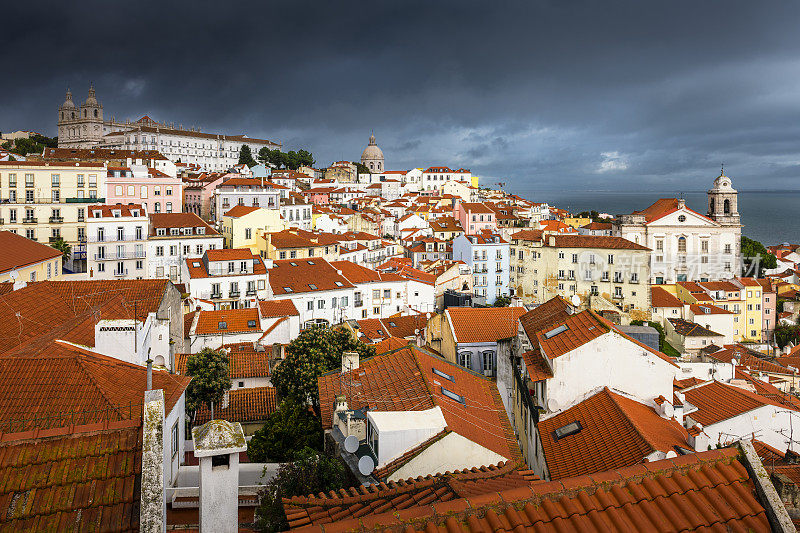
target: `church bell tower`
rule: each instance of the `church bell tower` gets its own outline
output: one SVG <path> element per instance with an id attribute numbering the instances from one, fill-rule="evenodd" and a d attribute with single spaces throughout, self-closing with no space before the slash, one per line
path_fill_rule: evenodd
<path id="1" fill-rule="evenodd" d="M 708 199 L 708 217 L 722 225 L 740 225 L 740 218 L 738 210 L 738 191 L 732 187 L 731 179 L 724 174 L 724 167 L 720 175 L 715 179 L 713 188 L 707 191 Z"/>

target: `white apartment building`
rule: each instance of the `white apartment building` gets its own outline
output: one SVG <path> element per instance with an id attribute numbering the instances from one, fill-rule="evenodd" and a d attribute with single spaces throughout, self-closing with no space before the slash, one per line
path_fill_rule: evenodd
<path id="1" fill-rule="evenodd" d="M 296 195 L 292 195 L 287 198 L 280 199 L 280 213 L 283 220 L 287 226 L 299 228 L 308 231 L 313 229 L 312 204 L 306 201 L 301 199 Z"/>
<path id="2" fill-rule="evenodd" d="M 469 266 L 473 273 L 473 291 L 475 295 L 485 297 L 487 304 L 492 305 L 498 297 L 509 295 L 510 249 L 508 241 L 503 240 L 499 235 L 460 235 L 453 240 L 453 260 L 463 262 Z"/>
<path id="3" fill-rule="evenodd" d="M 463 181 L 471 183 L 472 179 L 472 175 L 470 171 L 466 169 L 453 170 L 447 167 L 430 167 L 422 172 L 419 191 L 441 190 L 446 182 L 455 181 Z"/>
<path id="4" fill-rule="evenodd" d="M 251 253 L 249 249 L 214 249 L 206 250 L 201 258 L 185 259 L 182 264 L 181 280 L 186 283 L 191 298 L 198 304 L 215 309 L 236 309 L 256 306 L 258 301 L 269 297 L 267 267 L 260 257 Z"/>
<path id="5" fill-rule="evenodd" d="M 152 213 L 149 218 L 149 233 L 147 239 L 147 254 L 149 270 L 148 274 L 149 278 L 168 278 L 174 283 L 183 283 L 181 266 L 186 259 L 195 258 L 201 258 L 207 250 L 223 249 L 223 236 L 194 213 Z"/>
<path id="6" fill-rule="evenodd" d="M 280 208 L 280 199 L 287 197 L 286 193 L 288 189 L 257 178 L 231 178 L 218 185 L 214 193 L 214 216 L 216 221 L 221 221 L 224 214 L 234 206 L 241 205 L 276 209 Z"/>
<path id="7" fill-rule="evenodd" d="M 322 325 L 327 326 L 340 323 L 346 320 L 356 318 L 355 295 L 356 287 L 344 277 L 342 271 L 337 269 L 325 260 L 320 258 L 276 260 L 269 270 L 269 281 L 274 300 L 291 300 L 299 313 L 301 328 L 307 328 Z"/>
<path id="8" fill-rule="evenodd" d="M 146 207 L 139 204 L 115 204 L 113 205 L 92 205 L 88 207 L 86 224 L 87 240 L 87 270 L 91 279 L 143 279 L 148 277 L 148 266 L 146 258 L 147 242 L 149 220 Z"/>
<path id="9" fill-rule="evenodd" d="M 106 180 L 106 165 L 96 163 L 70 162 L 0 161 L 0 228 L 46 244 L 52 243 L 61 237 L 71 248 L 71 256 L 64 266 L 71 271 L 86 272 L 86 204 L 105 202 Z"/>

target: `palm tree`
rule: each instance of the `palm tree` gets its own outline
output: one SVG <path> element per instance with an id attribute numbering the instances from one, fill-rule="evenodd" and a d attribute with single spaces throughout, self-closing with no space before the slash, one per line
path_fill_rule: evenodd
<path id="1" fill-rule="evenodd" d="M 70 244 L 64 241 L 62 237 L 59 237 L 49 245 L 62 253 L 63 260 L 68 261 L 71 253 L 71 248 Z"/>

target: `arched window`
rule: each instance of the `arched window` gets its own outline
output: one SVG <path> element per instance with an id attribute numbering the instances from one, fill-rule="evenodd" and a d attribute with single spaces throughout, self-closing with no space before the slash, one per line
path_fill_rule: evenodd
<path id="1" fill-rule="evenodd" d="M 724 214 L 730 214 L 730 201 L 729 199 L 725 199 L 724 201 L 723 208 Z"/>
<path id="2" fill-rule="evenodd" d="M 461 366 L 466 368 L 470 368 L 471 352 L 467 351 L 462 351 L 457 354 L 457 363 Z"/>
<path id="3" fill-rule="evenodd" d="M 710 200 L 709 207 L 709 212 L 712 214 L 716 213 L 715 212 L 715 202 L 713 198 Z"/>
<path id="4" fill-rule="evenodd" d="M 64 114 L 62 111 L 61 116 L 62 121 L 64 118 Z"/>
<path id="5" fill-rule="evenodd" d="M 73 111 L 71 114 L 71 118 L 73 119 L 75 118 L 75 114 Z"/>
<path id="6" fill-rule="evenodd" d="M 686 238 L 682 236 L 678 238 L 678 251 L 681 252 L 685 253 L 687 248 L 686 242 Z"/>
<path id="7" fill-rule="evenodd" d="M 94 117 L 97 118 L 98 116 L 98 111 L 96 108 L 94 111 Z"/>
<path id="8" fill-rule="evenodd" d="M 369 164 L 370 170 L 374 170 L 374 163 L 370 162 L 370 166 Z"/>
<path id="9" fill-rule="evenodd" d="M 88 117 L 87 116 L 87 111 L 85 110 L 84 109 L 83 114 L 84 118 Z"/>

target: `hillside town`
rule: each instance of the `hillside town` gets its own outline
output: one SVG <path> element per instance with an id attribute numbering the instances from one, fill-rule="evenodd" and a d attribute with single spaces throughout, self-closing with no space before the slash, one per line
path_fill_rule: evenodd
<path id="1" fill-rule="evenodd" d="M 708 171 L 706 211 L 693 211 L 681 196 L 658 198 L 630 213 L 574 212 L 518 195 L 446 160 L 414 168 L 395 168 L 373 132 L 332 162 L 315 161 L 311 150 L 286 151 L 281 141 L 201 131 L 143 116 L 133 121 L 108 115 L 92 85 L 83 99 L 68 91 L 57 111 L 58 140 L 22 155 L 20 139 L 47 138 L 26 130 L 3 135 L 0 164 L 0 531 L 316 531 L 793 531 L 800 522 L 800 434 L 795 440 L 792 425 L 800 419 L 800 243 L 760 243 L 749 239 L 732 170 Z"/>

